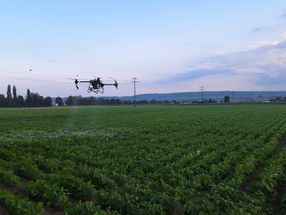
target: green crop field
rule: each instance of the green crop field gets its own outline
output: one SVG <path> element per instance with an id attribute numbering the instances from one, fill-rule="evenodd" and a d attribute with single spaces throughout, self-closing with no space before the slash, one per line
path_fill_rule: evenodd
<path id="1" fill-rule="evenodd" d="M 286 125 L 286 105 L 205 105 L 203 106 L 166 106 L 118 107 L 61 108 L 39 109 L 0 109 L 0 214 L 72 214 L 76 215 L 85 214 L 206 214 L 263 214 L 286 213 L 286 149 L 285 145 Z"/>

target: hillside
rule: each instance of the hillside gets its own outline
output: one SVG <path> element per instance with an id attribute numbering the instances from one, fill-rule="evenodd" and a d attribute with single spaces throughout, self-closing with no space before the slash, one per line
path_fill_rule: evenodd
<path id="1" fill-rule="evenodd" d="M 271 98 L 280 97 L 286 97 L 286 91 L 206 91 L 204 92 L 203 93 L 203 98 L 206 99 L 214 99 L 219 100 L 223 99 L 223 97 L 227 95 L 231 97 L 233 101 L 259 101 L 266 100 Z M 149 101 L 154 99 L 160 101 L 168 100 L 170 101 L 174 100 L 179 101 L 193 100 L 191 101 L 200 100 L 201 100 L 201 92 L 180 92 L 178 93 L 162 93 L 142 94 L 138 94 L 137 96 L 137 100 L 147 100 Z M 133 100 L 133 96 L 123 96 L 121 97 L 111 97 L 114 98 L 118 98 L 124 100 Z"/>

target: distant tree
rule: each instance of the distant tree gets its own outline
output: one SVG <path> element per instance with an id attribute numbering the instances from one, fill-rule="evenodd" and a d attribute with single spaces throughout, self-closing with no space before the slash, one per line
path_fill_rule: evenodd
<path id="1" fill-rule="evenodd" d="M 230 96 L 226 95 L 225 97 L 224 95 L 224 103 L 229 103 L 230 101 Z"/>
<path id="2" fill-rule="evenodd" d="M 37 98 L 38 100 L 38 107 L 44 107 L 45 105 L 45 100 L 43 96 L 40 96 L 39 93 Z"/>
<path id="3" fill-rule="evenodd" d="M 11 107 L 12 105 L 12 96 L 11 85 L 8 85 L 7 88 L 6 104 L 7 107 Z"/>
<path id="4" fill-rule="evenodd" d="M 26 105 L 30 107 L 32 105 L 31 102 L 31 93 L 30 89 L 27 89 L 26 98 Z"/>
<path id="5" fill-rule="evenodd" d="M 65 103 L 67 106 L 71 106 L 74 105 L 73 102 L 73 98 L 74 97 L 70 96 L 66 99 Z"/>
<path id="6" fill-rule="evenodd" d="M 43 96 L 41 96 L 37 93 L 31 93 L 31 106 L 34 107 L 40 107 L 44 106 L 44 100 Z"/>
<path id="7" fill-rule="evenodd" d="M 8 85 L 7 88 L 7 94 L 6 98 L 8 99 L 12 99 L 11 85 Z"/>
<path id="8" fill-rule="evenodd" d="M 121 102 L 124 104 L 130 105 L 133 104 L 133 101 L 129 100 L 125 100 Z M 147 101 L 147 103 L 148 103 L 148 102 Z"/>
<path id="9" fill-rule="evenodd" d="M 50 97 L 46 97 L 44 100 L 44 106 L 48 107 L 52 106 L 52 98 Z"/>
<path id="10" fill-rule="evenodd" d="M 19 95 L 17 98 L 17 106 L 20 107 L 24 107 L 25 105 L 25 101 L 23 96 Z"/>
<path id="11" fill-rule="evenodd" d="M 26 102 L 26 106 L 29 107 L 41 107 L 45 106 L 45 101 L 44 97 L 39 95 L 38 93 L 34 93 L 32 92 L 28 89 L 27 88 Z"/>
<path id="12" fill-rule="evenodd" d="M 5 107 L 6 104 L 5 97 L 3 94 L 0 94 L 0 107 Z"/>
<path id="13" fill-rule="evenodd" d="M 118 99 L 113 98 L 110 100 L 110 104 L 116 105 L 121 104 L 121 101 Z"/>
<path id="14" fill-rule="evenodd" d="M 63 106 L 64 105 L 63 101 L 61 97 L 57 97 L 55 100 L 55 103 L 59 106 Z"/>
<path id="15" fill-rule="evenodd" d="M 97 100 L 96 99 L 95 97 L 89 97 L 89 105 L 96 105 Z"/>
<path id="16" fill-rule="evenodd" d="M 13 99 L 16 100 L 17 98 L 17 90 L 14 84 L 13 89 Z"/>
<path id="17" fill-rule="evenodd" d="M 13 106 L 18 106 L 18 101 L 17 90 L 14 84 L 13 86 L 13 90 L 12 88 L 13 96 Z"/>
<path id="18" fill-rule="evenodd" d="M 34 93 L 27 89 L 27 92 L 25 100 L 24 97 L 20 95 L 17 95 L 17 91 L 16 86 L 13 86 L 13 88 L 11 88 L 11 85 L 8 85 L 7 90 L 7 95 L 6 99 L 5 96 L 0 94 L 0 107 L 25 107 L 23 106 L 32 107 L 38 107 L 51 106 L 52 104 L 52 99 L 51 97 L 47 97 L 45 98 L 37 93 Z"/>
<path id="19" fill-rule="evenodd" d="M 31 91 L 30 98 L 30 105 L 28 106 L 33 107 L 35 107 L 39 106 L 38 103 L 38 96 L 40 96 L 36 93 L 32 93 Z"/>
<path id="20" fill-rule="evenodd" d="M 215 99 L 208 99 L 208 103 L 217 103 L 217 100 Z"/>
<path id="21" fill-rule="evenodd" d="M 146 100 L 139 100 L 138 99 L 137 104 L 148 104 L 148 101 Z M 127 104 L 123 101 L 121 101 L 122 104 Z"/>

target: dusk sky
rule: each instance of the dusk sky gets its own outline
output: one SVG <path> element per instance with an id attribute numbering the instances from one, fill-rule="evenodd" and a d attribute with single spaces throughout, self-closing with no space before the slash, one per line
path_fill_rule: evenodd
<path id="1" fill-rule="evenodd" d="M 80 91 L 75 89 L 72 79 L 77 75 L 81 78 L 93 78 L 99 76 L 110 82 L 115 78 L 119 83 L 119 89 L 106 88 L 105 96 L 118 95 L 132 95 L 131 78 L 135 76 L 139 79 L 138 88 L 138 93 L 156 93 L 198 91 L 201 85 L 207 90 L 286 90 L 286 0 L 280 0 L 170 0 L 76 0 L 51 0 L 47 1 L 17 0 L 9 0 L 0 2 L 0 94 L 6 94 L 7 84 L 16 85 L 19 93 L 24 95 L 27 88 L 44 96 L 93 95 L 86 93 L 86 86 L 80 84 Z"/>

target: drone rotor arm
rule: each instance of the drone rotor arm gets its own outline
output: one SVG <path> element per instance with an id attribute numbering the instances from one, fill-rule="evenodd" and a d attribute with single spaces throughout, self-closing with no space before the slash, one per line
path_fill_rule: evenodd
<path id="1" fill-rule="evenodd" d="M 92 81 L 78 81 L 78 83 L 90 83 Z"/>
<path id="2" fill-rule="evenodd" d="M 114 87 L 118 88 L 118 82 L 116 80 L 115 83 L 110 84 L 112 83 L 104 84 L 102 85 L 106 86 L 116 86 Z"/>

